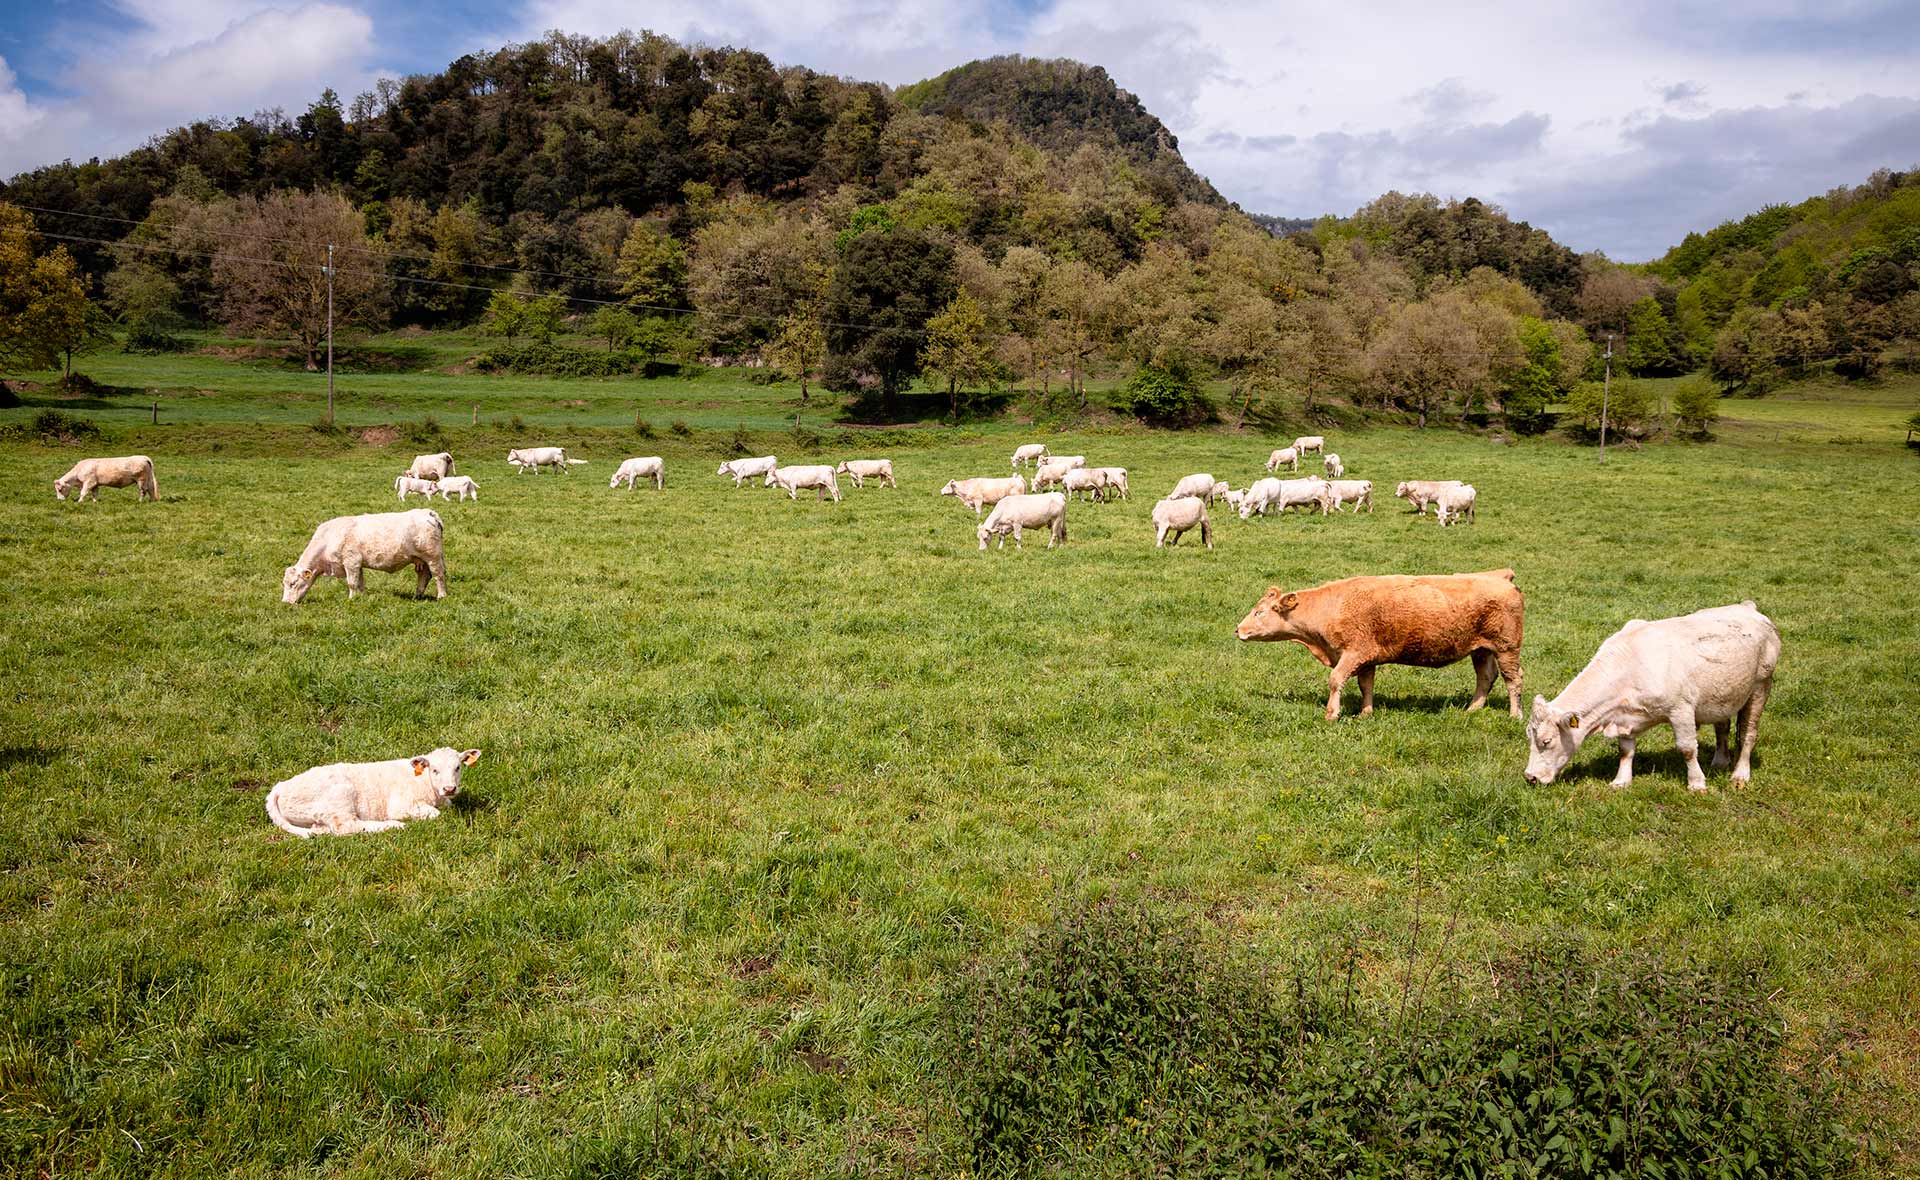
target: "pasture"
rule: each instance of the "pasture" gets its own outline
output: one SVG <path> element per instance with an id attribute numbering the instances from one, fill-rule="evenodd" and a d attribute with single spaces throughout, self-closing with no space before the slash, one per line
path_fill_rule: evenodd
<path id="1" fill-rule="evenodd" d="M 1913 726 L 1920 704 L 1914 457 L 1850 409 L 1828 430 L 1812 398 L 1766 421 L 1727 423 L 1721 442 L 1594 454 L 1553 440 L 1506 446 L 1447 430 L 1327 431 L 1353 477 L 1376 481 L 1375 513 L 1216 521 L 1216 548 L 1152 549 L 1150 507 L 1181 475 L 1204 470 L 1245 487 L 1273 444 L 1263 437 L 1117 430 L 1045 436 L 1053 450 L 1132 470 L 1132 502 L 1069 505 L 1066 547 L 977 552 L 972 512 L 933 493 L 948 477 L 1003 473 L 1021 430 L 862 435 L 857 448 L 769 432 L 754 439 L 789 462 L 890 455 L 901 490 L 851 489 L 838 506 L 715 478 L 726 437 L 535 431 L 591 462 L 568 477 L 511 475 L 497 429 L 447 434 L 481 500 L 443 505 L 451 597 L 414 602 L 411 574 L 372 574 L 361 601 L 325 579 L 298 609 L 279 602 L 279 576 L 323 518 L 396 508 L 390 482 L 416 448 L 235 425 L 129 428 L 104 447 L 0 446 L 0 678 L 0 1166 L 18 1175 L 576 1175 L 679 1127 L 786 1176 L 915 1173 L 937 1112 L 927 1006 L 947 973 L 1002 947 L 1064 898 L 1149 897 L 1278 962 L 1342 941 L 1357 947 L 1362 988 L 1392 992 L 1417 942 L 1479 987 L 1499 950 L 1551 930 L 1606 951 L 1640 947 L 1765 964 L 1796 1046 L 1844 1044 L 1895 1167 L 1911 1169 L 1920 1092 L 1920 854 Z M 1528 787 L 1522 726 L 1497 707 L 1465 716 L 1471 668 L 1380 670 L 1375 716 L 1322 722 L 1326 672 L 1296 645 L 1237 645 L 1232 628 L 1263 591 L 1364 573 L 1465 571 L 1509 566 L 1527 597 L 1524 700 L 1558 691 L 1620 623 L 1755 598 L 1786 644 L 1748 790 L 1689 794 L 1668 730 L 1643 740 L 1631 789 L 1611 790 L 1614 746 L 1595 739 L 1554 786 Z M 448 815 L 380 836 L 297 842 L 269 826 L 260 803 L 270 785 L 318 762 L 402 756 L 444 744 L 485 750 Z M 55 503 L 49 482 L 83 453 L 154 455 L 163 502 Z M 1403 478 L 1466 478 L 1480 489 L 1479 523 L 1442 530 L 1391 498 Z M 606 488 L 621 457 L 660 453 L 668 463 L 665 493 Z"/>

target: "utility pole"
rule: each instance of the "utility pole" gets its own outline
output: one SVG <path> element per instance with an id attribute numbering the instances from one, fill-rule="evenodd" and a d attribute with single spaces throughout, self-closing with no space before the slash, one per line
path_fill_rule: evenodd
<path id="1" fill-rule="evenodd" d="M 1607 339 L 1607 346 L 1605 354 L 1605 372 L 1603 388 L 1603 404 L 1600 431 L 1599 463 L 1604 463 L 1605 457 L 1610 391 L 1611 360 L 1613 336 L 1610 334 Z"/>
<path id="2" fill-rule="evenodd" d="M 324 270 L 327 280 L 327 423 L 333 425 L 335 418 L 335 408 L 333 360 L 333 317 L 334 311 L 333 282 L 335 273 L 334 260 L 334 245 L 329 243 L 327 249 L 327 264 Z"/>

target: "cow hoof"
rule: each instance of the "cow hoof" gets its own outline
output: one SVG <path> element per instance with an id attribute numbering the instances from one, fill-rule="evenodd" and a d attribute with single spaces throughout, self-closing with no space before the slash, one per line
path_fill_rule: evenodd
<path id="1" fill-rule="evenodd" d="M 1472 713 L 1484 708 L 1486 702 L 1482 700 L 1471 702 L 1466 708 L 1466 712 Z"/>
<path id="2" fill-rule="evenodd" d="M 1709 789 L 1708 785 L 1703 781 L 1697 784 L 1690 782 L 1688 784 L 1688 790 L 1697 793 L 1706 793 Z"/>

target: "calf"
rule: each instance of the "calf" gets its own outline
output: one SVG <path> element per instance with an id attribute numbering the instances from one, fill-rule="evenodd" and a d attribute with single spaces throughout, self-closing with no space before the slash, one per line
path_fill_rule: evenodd
<path id="1" fill-rule="evenodd" d="M 1525 602 L 1510 568 L 1469 574 L 1421 576 L 1389 575 L 1350 578 L 1290 593 L 1272 586 L 1239 625 L 1235 633 L 1241 641 L 1294 641 L 1331 669 L 1325 717 L 1331 721 L 1339 716 L 1341 688 L 1349 677 L 1358 677 L 1362 695 L 1362 717 L 1372 712 L 1374 671 L 1382 663 L 1438 668 L 1471 656 L 1477 684 L 1468 712 L 1484 707 L 1496 670 L 1507 682 L 1511 715 L 1519 718 L 1522 675 L 1520 656 Z"/>
<path id="2" fill-rule="evenodd" d="M 1345 472 L 1343 461 L 1337 453 L 1328 452 L 1323 457 L 1323 467 L 1326 477 L 1330 479 L 1340 479 Z"/>
<path id="3" fill-rule="evenodd" d="M 416 456 L 404 474 L 417 479 L 436 481 L 454 473 L 454 463 L 450 453 L 443 452 L 435 454 Z"/>
<path id="4" fill-rule="evenodd" d="M 471 478 L 466 476 L 447 476 L 437 481 L 435 487 L 443 501 L 454 497 L 463 502 L 470 497 L 477 501 L 478 497 L 477 486 Z"/>
<path id="5" fill-rule="evenodd" d="M 319 525 L 298 561 L 283 572 L 283 602 L 299 604 L 320 575 L 342 577 L 347 583 L 350 601 L 363 589 L 363 569 L 391 572 L 412 564 L 417 573 L 417 595 L 424 597 L 430 576 L 438 599 L 447 594 L 443 542 L 443 524 L 438 514 L 428 508 L 400 512 L 337 517 Z"/>
<path id="6" fill-rule="evenodd" d="M 1018 447 L 1012 456 L 1012 467 L 1016 470 L 1027 463 L 1036 464 L 1047 456 L 1047 446 L 1043 444 L 1026 444 Z"/>
<path id="7" fill-rule="evenodd" d="M 829 493 L 836 504 L 841 500 L 834 468 L 823 465 L 797 465 L 785 468 L 775 467 L 766 473 L 764 486 L 771 487 L 778 486 L 789 492 L 790 500 L 797 500 L 797 492 L 804 488 L 816 489 L 816 501 L 827 499 Z"/>
<path id="8" fill-rule="evenodd" d="M 91 498 L 97 501 L 99 487 L 137 487 L 139 500 L 158 500 L 157 484 L 152 458 L 142 455 L 120 457 L 82 459 L 53 482 L 57 500 L 65 502 L 68 492 L 78 488 L 77 503 Z"/>
<path id="9" fill-rule="evenodd" d="M 1472 485 L 1463 484 L 1455 487 L 1441 489 L 1435 500 L 1437 517 L 1441 526 L 1445 527 L 1463 515 L 1469 523 L 1474 522 L 1477 493 Z"/>
<path id="10" fill-rule="evenodd" d="M 1264 468 L 1270 473 L 1275 471 L 1283 464 L 1288 466 L 1291 470 L 1298 471 L 1298 450 L 1293 447 L 1275 449 L 1270 455 Z"/>
<path id="11" fill-rule="evenodd" d="M 1164 547 L 1170 534 L 1176 547 L 1181 534 L 1198 526 L 1206 548 L 1213 549 L 1210 521 L 1205 501 L 1196 496 L 1162 499 L 1154 506 L 1151 515 L 1156 535 L 1156 548 Z"/>
<path id="12" fill-rule="evenodd" d="M 436 490 L 437 482 L 415 478 L 404 474 L 395 478 L 393 485 L 400 502 L 404 503 L 409 494 L 419 494 L 430 500 Z"/>
<path id="13" fill-rule="evenodd" d="M 1356 515 L 1362 506 L 1371 514 L 1373 510 L 1371 495 L 1373 486 L 1371 481 L 1363 480 L 1329 480 L 1328 484 L 1330 501 L 1336 511 L 1346 503 L 1354 503 Z"/>
<path id="14" fill-rule="evenodd" d="M 874 459 L 872 460 L 849 460 L 841 462 L 835 469 L 836 475 L 848 475 L 856 488 L 862 488 L 866 478 L 877 478 L 880 482 L 880 486 L 897 488 L 891 461 L 887 459 Z"/>
<path id="15" fill-rule="evenodd" d="M 996 504 L 1007 496 L 1027 493 L 1027 485 L 1023 476 L 1015 475 L 1004 478 L 991 478 L 987 477 L 947 481 L 938 494 L 944 496 L 954 496 L 979 515 L 982 506 Z"/>
<path id="16" fill-rule="evenodd" d="M 266 796 L 265 808 L 272 823 L 302 840 L 317 835 L 342 835 L 402 828 L 408 819 L 435 819 L 443 806 L 459 792 L 463 770 L 480 760 L 480 749 L 458 751 L 443 747 L 419 756 L 370 763 L 339 763 L 312 768 L 275 785 Z"/>
<path id="17" fill-rule="evenodd" d="M 1217 480 L 1209 473 L 1195 473 L 1180 479 L 1166 499 L 1176 499 L 1188 496 L 1197 496 L 1210 501 L 1216 494 Z"/>
<path id="18" fill-rule="evenodd" d="M 584 465 L 588 460 L 568 458 L 565 447 L 549 446 L 513 449 L 508 452 L 507 461 L 516 468 L 516 475 L 523 473 L 525 469 L 533 469 L 539 476 L 542 468 L 550 466 L 569 474 L 571 465 Z"/>
<path id="19" fill-rule="evenodd" d="M 1011 532 L 1018 548 L 1023 548 L 1022 534 L 1024 529 L 1047 527 L 1051 530 L 1047 549 L 1064 543 L 1066 536 L 1064 521 L 1066 498 L 1061 492 L 1039 494 L 1011 495 L 1000 500 L 976 532 L 979 548 L 985 551 L 990 537 L 999 536 L 998 547 L 1003 548 L 1006 535 Z"/>
<path id="20" fill-rule="evenodd" d="M 1395 496 L 1409 501 L 1417 513 L 1424 514 L 1427 505 L 1435 501 L 1442 488 L 1463 486 L 1462 481 L 1454 480 L 1445 481 L 1404 481 L 1399 483 L 1396 488 Z"/>
<path id="21" fill-rule="evenodd" d="M 732 460 L 720 464 L 716 474 L 723 476 L 732 476 L 737 490 L 747 480 L 765 475 L 777 466 L 776 456 L 769 455 L 760 457 Z"/>
<path id="22" fill-rule="evenodd" d="M 1749 782 L 1758 726 L 1782 649 L 1775 624 L 1750 601 L 1655 621 L 1632 620 L 1603 642 L 1591 661 L 1552 702 L 1536 695 L 1528 728 L 1530 751 L 1524 778 L 1531 784 L 1548 784 L 1566 767 L 1587 735 L 1597 733 L 1618 740 L 1620 759 L 1613 786 L 1629 786 L 1637 737 L 1660 725 L 1670 725 L 1685 763 L 1689 790 L 1704 791 L 1707 783 L 1698 759 L 1698 726 L 1710 723 L 1716 731 L 1712 769 L 1732 768 L 1731 781 L 1737 788 Z M 1730 759 L 1728 726 L 1738 724 L 1738 759 Z"/>
<path id="23" fill-rule="evenodd" d="M 638 478 L 650 478 L 658 491 L 664 488 L 664 462 L 660 456 L 636 457 L 625 459 L 613 475 L 608 487 L 617 488 L 624 479 L 630 491 L 636 490 Z"/>

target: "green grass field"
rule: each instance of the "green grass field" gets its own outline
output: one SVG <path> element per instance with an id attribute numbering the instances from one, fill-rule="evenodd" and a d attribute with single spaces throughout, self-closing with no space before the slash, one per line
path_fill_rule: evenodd
<path id="1" fill-rule="evenodd" d="M 278 585 L 318 521 L 395 507 L 388 483 L 415 448 L 363 445 L 293 427 L 315 416 L 304 398 L 240 424 L 271 388 L 171 395 L 158 428 L 82 407 L 118 432 L 107 444 L 0 446 L 0 1169 L 19 1175 L 549 1176 L 655 1141 L 665 1127 L 731 1146 L 777 1175 L 916 1174 L 938 1123 L 927 1005 L 942 979 L 979 955 L 995 954 L 1065 898 L 1144 897 L 1212 925 L 1274 962 L 1352 939 L 1366 988 L 1398 987 L 1420 909 L 1423 954 L 1442 954 L 1469 986 L 1493 986 L 1479 964 L 1549 931 L 1614 948 L 1758 959 L 1798 1045 L 1846 1045 L 1886 1169 L 1912 1175 L 1920 1120 L 1920 600 L 1913 592 L 1916 457 L 1898 444 L 1911 386 L 1849 400 L 1814 394 L 1728 405 L 1719 443 L 1591 452 L 1558 442 L 1378 428 L 1336 435 L 1351 472 L 1380 488 L 1373 515 L 1220 521 L 1215 550 L 1154 551 L 1147 514 L 1179 476 L 1202 469 L 1244 485 L 1270 442 L 1228 434 L 1122 430 L 1048 436 L 1054 450 L 1133 470 L 1130 504 L 1073 505 L 1062 551 L 977 552 L 971 513 L 934 493 L 947 477 L 1001 472 L 1020 430 L 862 434 L 858 454 L 893 454 L 900 491 L 847 490 L 840 505 L 742 489 L 714 476 L 723 433 L 683 438 L 568 429 L 567 412 L 536 410 L 554 384 L 407 374 L 391 416 L 482 402 L 482 417 L 517 412 L 591 461 L 569 478 L 511 476 L 496 425 L 448 433 L 461 470 L 480 481 L 480 502 L 435 506 L 445 519 L 452 596 L 411 600 L 412 576 L 370 574 L 368 595 L 350 606 L 337 580 L 296 609 Z M 1499 710 L 1463 713 L 1467 666 L 1382 669 L 1377 714 L 1321 721 L 1326 672 L 1294 645 L 1236 645 L 1233 626 L 1267 586 L 1364 574 L 1513 567 L 1527 596 L 1526 693 L 1555 693 L 1627 619 L 1755 598 L 1786 641 L 1749 790 L 1689 794 L 1668 733 L 1642 742 L 1634 786 L 1610 788 L 1613 748 L 1591 742 L 1561 782 L 1530 788 L 1521 725 Z M 372 837 L 298 842 L 274 830 L 261 809 L 272 783 L 320 762 L 397 756 L 448 743 L 485 749 L 458 807 L 438 821 Z M 144 451 L 157 459 L 163 502 L 55 503 L 49 481 L 81 454 Z M 1480 488 L 1480 522 L 1443 531 L 1390 498 L 1397 479 L 1459 477 Z M 696 426 L 792 421 L 789 392 L 715 383 L 727 406 L 684 416 Z M 86 370 L 116 384 L 195 384 L 193 356 Z M 669 465 L 665 492 L 609 492 L 620 457 L 660 453 Z M 622 386 L 587 407 L 582 427 L 630 422 L 640 394 Z M 790 461 L 838 458 L 834 441 L 803 453 L 789 434 L 755 438 Z M 375 377 L 344 416 L 377 421 Z"/>

